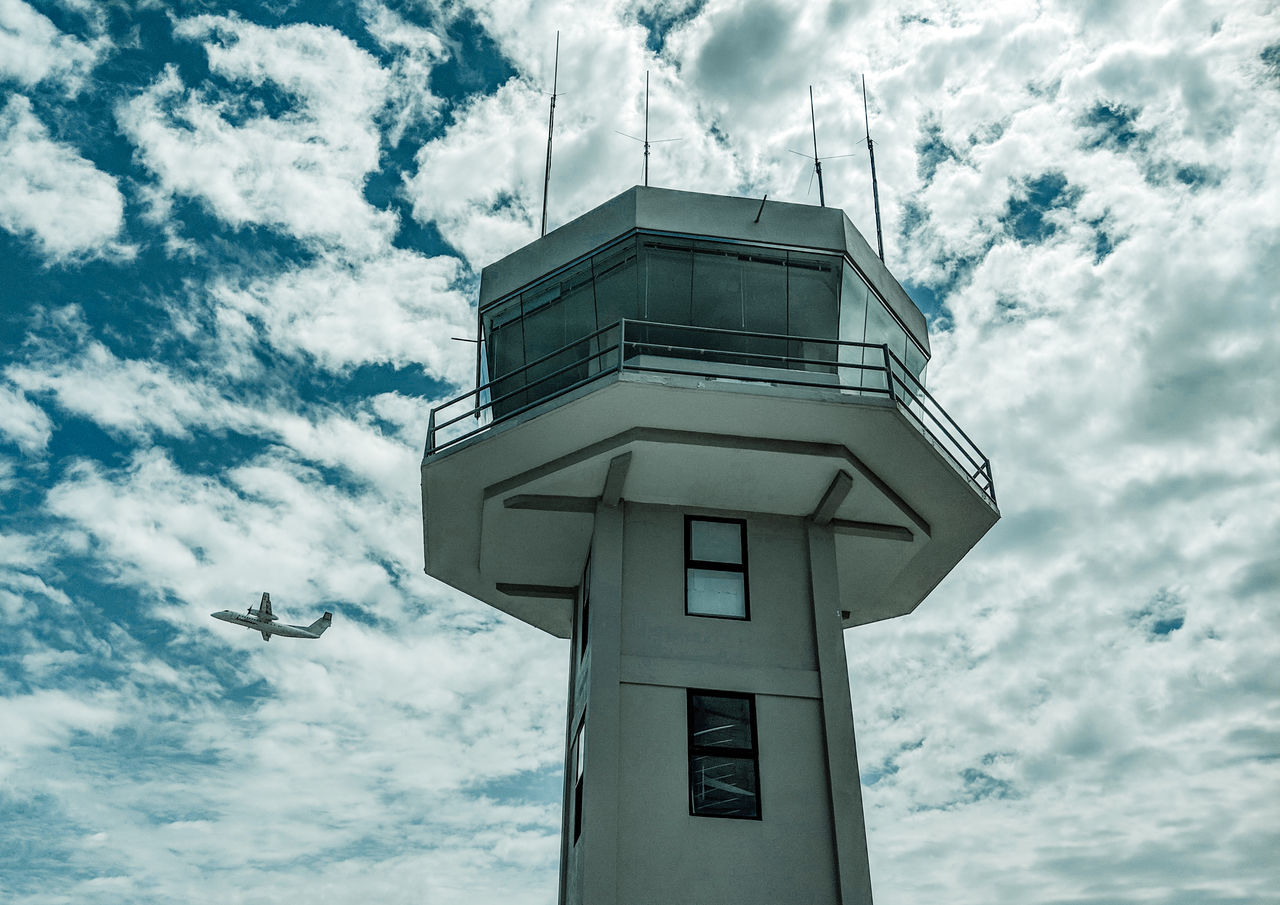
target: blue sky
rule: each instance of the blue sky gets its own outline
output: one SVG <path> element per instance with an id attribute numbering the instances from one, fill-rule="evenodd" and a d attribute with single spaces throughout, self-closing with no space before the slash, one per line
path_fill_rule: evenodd
<path id="1" fill-rule="evenodd" d="M 639 181 L 641 116 L 645 70 L 653 84 L 651 135 L 683 139 L 654 147 L 653 184 L 817 203 L 804 162 L 812 84 L 823 154 L 861 150 L 860 73 L 868 73 L 888 262 L 932 320 L 931 388 L 994 462 L 1004 519 L 914 615 L 846 633 L 876 902 L 1276 903 L 1280 776 L 1280 330 L 1280 21 L 1265 2 L 963 3 L 486 2 L 193 3 L 0 0 L 0 898 L 12 903 L 313 902 L 551 903 L 555 896 L 566 645 L 496 614 L 423 576 L 417 470 L 430 405 L 465 388 L 478 269 L 537 235 L 552 46 L 562 31 L 552 228 Z M 335 612 L 334 628 L 318 643 L 272 643 L 208 618 L 210 611 L 251 605 L 267 589 L 287 622 Z M 874 234 L 866 160 L 853 155 L 825 166 L 827 200 Z"/>

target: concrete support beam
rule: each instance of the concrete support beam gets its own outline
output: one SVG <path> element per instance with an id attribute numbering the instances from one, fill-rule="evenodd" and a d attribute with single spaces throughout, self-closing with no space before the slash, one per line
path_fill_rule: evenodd
<path id="1" fill-rule="evenodd" d="M 914 536 L 910 529 L 900 526 L 869 522 L 833 519 L 828 526 L 838 534 L 906 542 L 910 543 L 914 540 Z"/>
<path id="2" fill-rule="evenodd" d="M 598 500 L 593 497 L 554 495 L 520 494 L 502 500 L 505 509 L 582 513 L 594 514 Z"/>
<path id="3" fill-rule="evenodd" d="M 620 501 L 633 453 L 629 451 L 611 458 L 601 498 L 601 502 L 607 507 L 616 508 Z"/>
<path id="4" fill-rule="evenodd" d="M 577 587 L 567 587 L 546 585 L 497 582 L 495 586 L 502 593 L 515 597 L 527 597 L 549 599 L 562 599 L 575 600 L 577 592 Z"/>
<path id="5" fill-rule="evenodd" d="M 815 525 L 824 526 L 831 522 L 836 512 L 848 497 L 853 485 L 853 479 L 847 472 L 840 470 L 836 474 L 810 518 Z"/>
<path id="6" fill-rule="evenodd" d="M 588 703 L 584 733 L 590 763 L 584 785 L 582 851 L 580 855 L 588 865 L 579 901 L 593 905 L 631 905 L 618 902 L 618 796 L 616 792 L 623 780 L 620 771 L 621 716 L 621 687 L 618 680 L 621 669 L 624 531 L 624 507 L 611 508 L 601 504 L 597 509 L 592 546 L 590 661 L 587 695 Z"/>
<path id="7" fill-rule="evenodd" d="M 834 537 L 831 529 L 810 525 L 807 532 L 814 622 L 823 710 L 841 905 L 872 905 L 872 893 L 860 781 L 857 759 L 851 699 L 839 609 L 838 572 Z"/>

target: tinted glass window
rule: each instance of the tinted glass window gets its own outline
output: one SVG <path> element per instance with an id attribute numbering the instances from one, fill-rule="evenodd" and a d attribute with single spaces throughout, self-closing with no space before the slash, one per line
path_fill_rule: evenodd
<path id="1" fill-rule="evenodd" d="M 689 524 L 690 541 L 689 559 L 707 562 L 741 564 L 743 560 L 743 552 L 742 523 L 738 521 L 714 521 L 702 519 L 690 519 Z"/>
<path id="2" fill-rule="evenodd" d="M 686 601 L 687 613 L 691 615 L 716 616 L 743 618 L 747 617 L 745 582 L 743 573 L 690 567 L 686 573 Z"/>
<path id="3" fill-rule="evenodd" d="M 758 750 L 755 737 L 754 697 L 750 695 L 689 691 L 688 698 L 690 809 L 694 816 L 759 818 L 761 813 L 759 797 Z"/>

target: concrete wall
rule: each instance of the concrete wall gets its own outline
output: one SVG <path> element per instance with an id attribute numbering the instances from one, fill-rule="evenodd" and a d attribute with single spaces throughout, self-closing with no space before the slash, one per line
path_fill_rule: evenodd
<path id="1" fill-rule="evenodd" d="M 619 903 L 697 903 L 701 905 L 744 905 L 790 903 L 825 905 L 839 902 L 819 701 L 812 699 L 759 695 L 755 697 L 758 734 L 761 820 L 749 820 L 690 816 L 685 692 L 684 688 L 626 684 L 622 685 L 622 739 L 617 836 Z"/>
<path id="2" fill-rule="evenodd" d="M 810 670 L 817 668 L 808 585 L 808 564 L 804 534 L 799 519 L 753 518 L 747 521 L 747 549 L 750 609 L 749 621 L 686 616 L 684 609 L 684 512 L 679 509 L 628 504 L 626 512 L 625 581 L 622 620 L 622 656 L 688 660 L 699 662 Z"/>
<path id="3" fill-rule="evenodd" d="M 568 742 L 584 712 L 587 749 L 582 838 L 572 842 L 573 762 L 566 762 L 565 846 L 561 894 L 566 905 L 639 905 L 675 903 L 757 905 L 797 902 L 819 905 L 870 901 L 842 893 L 841 843 L 834 811 L 829 762 L 847 770 L 847 763 L 832 756 L 824 721 L 831 718 L 823 698 L 811 579 L 810 526 L 799 518 L 747 518 L 750 621 L 687 616 L 684 612 L 684 512 L 674 508 L 625 504 L 617 510 L 598 509 L 592 564 L 589 647 L 586 661 L 579 661 L 575 622 Z M 687 688 L 745 692 L 755 694 L 761 820 L 690 816 Z M 847 709 L 847 684 L 842 657 L 837 667 Z M 833 611 L 828 629 L 839 643 L 839 626 Z M 853 855 L 865 872 L 865 845 Z M 856 760 L 851 774 L 838 781 L 857 784 Z M 859 800 L 854 829 L 862 828 Z M 842 743 L 852 750 L 852 738 L 841 733 Z"/>

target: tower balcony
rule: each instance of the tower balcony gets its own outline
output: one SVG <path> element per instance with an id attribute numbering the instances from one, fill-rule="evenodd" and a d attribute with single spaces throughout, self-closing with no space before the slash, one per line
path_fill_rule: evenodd
<path id="1" fill-rule="evenodd" d="M 826 391 L 819 397 L 841 403 L 895 407 L 948 460 L 957 473 L 995 508 L 996 496 L 990 461 L 888 345 L 629 320 L 623 319 L 447 402 L 431 410 L 424 461 L 511 419 L 523 419 L 560 404 L 561 398 L 597 384 L 648 375 L 694 378 L 705 388 L 705 381 L 725 381 L 766 392 L 782 389 Z"/>
<path id="2" fill-rule="evenodd" d="M 909 613 L 999 517 L 990 462 L 887 344 L 621 319 L 433 409 L 422 468 L 424 505 L 459 513 L 457 520 L 427 524 L 424 540 L 429 573 L 506 612 L 562 638 L 571 629 L 573 589 L 586 559 L 596 507 L 626 501 L 679 507 L 687 512 L 768 514 L 812 519 L 833 529 L 842 566 L 854 570 L 842 578 L 842 624 L 847 627 Z"/>

